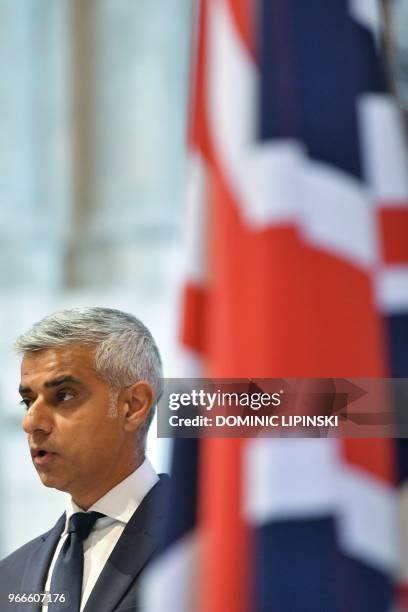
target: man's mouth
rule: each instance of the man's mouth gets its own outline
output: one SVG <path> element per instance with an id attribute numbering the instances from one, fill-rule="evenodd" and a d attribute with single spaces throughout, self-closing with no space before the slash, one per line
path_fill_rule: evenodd
<path id="1" fill-rule="evenodd" d="M 48 463 L 53 460 L 56 456 L 56 453 L 48 451 L 49 450 L 38 448 L 40 449 L 31 449 L 31 452 L 33 460 L 36 465 L 43 465 Z"/>

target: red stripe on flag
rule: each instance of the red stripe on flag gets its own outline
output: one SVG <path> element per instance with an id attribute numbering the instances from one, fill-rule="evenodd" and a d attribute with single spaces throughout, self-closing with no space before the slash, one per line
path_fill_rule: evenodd
<path id="1" fill-rule="evenodd" d="M 252 229 L 241 218 L 233 197 L 221 173 L 214 173 L 209 195 L 211 209 L 212 247 L 209 256 L 208 302 L 206 352 L 211 365 L 209 375 L 224 377 L 360 377 L 382 376 L 384 372 L 384 362 L 380 350 L 383 344 L 381 319 L 376 311 L 369 276 L 345 262 L 302 243 L 295 228 L 290 226 L 269 228 L 259 232 Z"/>
<path id="2" fill-rule="evenodd" d="M 203 354 L 205 347 L 205 327 L 206 305 L 206 295 L 203 287 L 194 284 L 189 282 L 184 290 L 184 314 L 183 318 L 182 339 L 183 344 L 197 352 Z"/>
<path id="3" fill-rule="evenodd" d="M 200 0 L 198 7 L 197 40 L 191 78 L 192 86 L 190 94 L 190 107 L 188 138 L 190 146 L 196 146 L 203 154 L 205 158 L 210 158 L 210 142 L 208 125 L 205 93 L 207 89 L 207 82 L 208 72 L 207 68 L 208 54 L 208 5 L 210 0 Z"/>
<path id="4" fill-rule="evenodd" d="M 395 447 L 393 439 L 347 439 L 342 440 L 343 457 L 350 463 L 358 467 L 388 484 L 395 485 L 396 483 Z"/>
<path id="5" fill-rule="evenodd" d="M 408 201 L 407 208 L 385 208 L 380 211 L 380 224 L 383 248 L 383 258 L 385 263 L 393 264 L 398 263 L 408 263 Z"/>
<path id="6" fill-rule="evenodd" d="M 252 0 L 226 0 L 227 6 L 228 6 L 236 28 L 245 46 L 248 53 L 254 60 L 255 56 L 254 15 L 254 8 Z"/>
<path id="7" fill-rule="evenodd" d="M 382 319 L 376 309 L 370 278 L 365 273 L 349 264 L 321 251 L 302 244 L 294 227 L 269 228 L 261 232 L 252 231 L 241 218 L 228 188 L 220 173 L 211 193 L 213 238 L 210 265 L 210 295 L 207 324 L 211 332 L 206 341 L 206 355 L 211 375 L 230 377 L 372 377 L 383 376 L 385 372 L 385 359 L 380 349 L 386 344 L 383 335 Z M 343 440 L 344 457 L 347 461 L 388 483 L 393 483 L 395 472 L 393 442 L 389 440 L 352 440 Z"/>
<path id="8" fill-rule="evenodd" d="M 201 443 L 202 454 L 201 458 L 199 501 L 199 522 L 203 540 L 203 562 L 200 573 L 200 586 L 198 612 L 247 612 L 249 608 L 248 592 L 249 572 L 251 565 L 249 557 L 249 538 L 242 514 L 243 490 L 242 467 L 241 463 L 243 459 L 242 446 L 246 442 L 238 439 L 203 439 Z"/>

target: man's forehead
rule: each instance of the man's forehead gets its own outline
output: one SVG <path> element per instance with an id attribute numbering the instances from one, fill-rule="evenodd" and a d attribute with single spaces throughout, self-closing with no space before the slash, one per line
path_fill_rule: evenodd
<path id="1" fill-rule="evenodd" d="M 27 353 L 23 357 L 21 365 L 21 377 L 39 375 L 56 374 L 63 371 L 66 373 L 78 373 L 93 369 L 94 365 L 94 348 L 87 345 L 74 344 L 56 348 L 49 348 L 38 351 Z"/>

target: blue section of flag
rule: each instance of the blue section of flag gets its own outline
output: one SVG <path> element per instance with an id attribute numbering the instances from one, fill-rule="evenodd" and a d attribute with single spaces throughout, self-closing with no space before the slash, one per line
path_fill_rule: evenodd
<path id="1" fill-rule="evenodd" d="M 190 531 L 196 526 L 197 497 L 197 485 L 198 449 L 199 439 L 180 439 L 174 440 L 172 460 L 171 477 L 172 478 L 167 512 L 167 518 L 161 546 L 161 550 L 166 548 Z"/>
<path id="2" fill-rule="evenodd" d="M 399 483 L 403 483 L 408 480 L 408 438 L 402 438 L 398 440 L 397 451 L 397 459 L 396 463 L 397 467 L 397 479 Z"/>
<path id="3" fill-rule="evenodd" d="M 388 611 L 393 592 L 393 583 L 387 575 L 375 568 L 345 556 L 339 547 L 336 519 L 332 517 L 326 517 L 305 520 L 277 521 L 266 525 L 256 530 L 254 546 L 256 563 L 255 583 L 256 593 L 256 612 L 262 612 L 384 612 Z"/>
<path id="4" fill-rule="evenodd" d="M 394 598 L 394 592 L 395 586 L 394 581 L 390 574 L 382 571 L 367 563 L 362 562 L 341 554 L 341 570 L 339 573 L 342 578 L 342 582 L 338 596 L 341 605 L 341 609 L 348 612 L 389 612 L 391 608 L 391 603 Z"/>
<path id="5" fill-rule="evenodd" d="M 386 323 L 388 334 L 390 350 L 391 376 L 397 378 L 408 378 L 408 314 L 402 313 L 387 316 Z M 396 464 L 397 468 L 397 481 L 401 484 L 408 480 L 408 439 L 402 438 L 398 440 Z M 404 400 L 401 404 L 400 400 L 397 404 L 397 409 L 404 413 L 407 407 Z M 404 423 L 407 419 L 403 417 Z"/>
<path id="6" fill-rule="evenodd" d="M 256 530 L 254 546 L 256 565 L 255 577 L 256 601 L 256 612 L 313 612 L 323 610 L 327 612 L 341 612 L 333 585 L 338 575 L 338 557 L 333 518 L 324 518 L 305 521 L 277 521 L 266 525 Z"/>
<path id="7" fill-rule="evenodd" d="M 403 313 L 387 316 L 387 327 L 390 340 L 391 374 L 393 378 L 408 378 L 408 314 Z"/>
<path id="8" fill-rule="evenodd" d="M 363 92 L 377 92 L 385 90 L 385 81 L 376 50 L 373 36 L 368 30 L 351 19 L 348 9 L 350 3 L 345 0 L 273 0 L 263 0 L 259 17 L 260 39 L 259 58 L 261 71 L 260 114 L 260 139 L 296 138 L 306 145 L 308 153 L 312 158 L 322 161 L 358 177 L 362 176 L 357 120 L 357 101 Z"/>

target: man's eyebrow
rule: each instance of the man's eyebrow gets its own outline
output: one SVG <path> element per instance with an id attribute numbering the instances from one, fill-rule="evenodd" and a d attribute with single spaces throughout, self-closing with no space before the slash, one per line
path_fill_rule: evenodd
<path id="1" fill-rule="evenodd" d="M 49 388 L 57 387 L 58 386 L 65 383 L 72 383 L 81 385 L 83 384 L 80 379 L 71 375 L 65 375 L 58 378 L 53 379 L 44 383 L 44 387 Z"/>
<path id="2" fill-rule="evenodd" d="M 67 383 L 72 383 L 80 385 L 83 385 L 82 381 L 78 378 L 71 375 L 66 375 L 50 380 L 44 383 L 44 387 L 49 388 L 53 388 L 61 385 Z M 19 387 L 19 394 L 26 393 L 32 393 L 32 389 L 29 387 L 25 387 L 21 385 Z"/>

